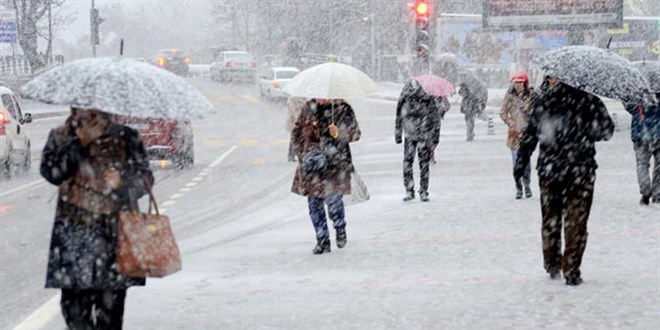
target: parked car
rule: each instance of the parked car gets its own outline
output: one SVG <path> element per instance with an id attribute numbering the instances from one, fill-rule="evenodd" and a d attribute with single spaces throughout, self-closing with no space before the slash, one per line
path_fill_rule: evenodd
<path id="1" fill-rule="evenodd" d="M 20 105 L 14 94 L 8 87 L 0 86 L 0 97 L 1 101 L 0 108 L 0 176 L 10 176 L 18 171 L 24 172 L 28 172 L 31 166 L 30 140 L 24 129 L 23 125 L 33 122 L 31 113 L 22 113 Z"/>
<path id="2" fill-rule="evenodd" d="M 163 49 L 158 51 L 158 54 L 155 56 L 153 64 L 159 67 L 170 71 L 178 75 L 184 76 L 188 76 L 190 61 L 190 57 L 186 56 L 184 52 L 178 49 Z"/>
<path id="3" fill-rule="evenodd" d="M 259 84 L 260 96 L 264 99 L 286 99 L 289 95 L 282 89 L 301 71 L 293 67 L 272 67 L 260 77 Z"/>
<path id="4" fill-rule="evenodd" d="M 194 163 L 194 154 L 193 131 L 192 126 L 189 120 L 181 120 L 154 118 L 142 118 L 122 116 L 115 116 L 118 123 L 124 124 L 137 130 L 144 142 L 150 160 L 169 160 L 178 168 L 191 167 Z"/>
<path id="5" fill-rule="evenodd" d="M 248 81 L 254 83 L 256 80 L 256 63 L 253 58 L 249 53 L 242 51 L 223 51 L 225 52 L 220 52 L 215 61 L 211 63 L 210 70 L 210 75 L 212 80 L 227 81 L 234 81 L 239 80 Z"/>

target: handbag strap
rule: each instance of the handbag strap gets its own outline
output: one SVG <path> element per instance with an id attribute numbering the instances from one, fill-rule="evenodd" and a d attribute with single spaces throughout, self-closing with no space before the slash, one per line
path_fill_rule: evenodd
<path id="1" fill-rule="evenodd" d="M 159 216 L 159 212 L 156 200 L 152 191 L 151 183 L 145 177 L 144 182 L 145 186 L 147 189 L 149 196 L 149 203 L 148 214 L 152 214 L 152 204 L 154 208 L 157 216 Z"/>

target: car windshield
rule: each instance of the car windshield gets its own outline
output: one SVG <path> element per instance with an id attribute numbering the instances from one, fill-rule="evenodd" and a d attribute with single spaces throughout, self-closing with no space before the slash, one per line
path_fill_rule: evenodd
<path id="1" fill-rule="evenodd" d="M 276 74 L 276 78 L 279 79 L 291 79 L 295 77 L 299 72 L 297 71 L 277 71 Z"/>
<path id="2" fill-rule="evenodd" d="M 227 53 L 226 55 L 227 59 L 233 60 L 250 61 L 252 60 L 252 56 L 250 54 L 246 53 Z"/>

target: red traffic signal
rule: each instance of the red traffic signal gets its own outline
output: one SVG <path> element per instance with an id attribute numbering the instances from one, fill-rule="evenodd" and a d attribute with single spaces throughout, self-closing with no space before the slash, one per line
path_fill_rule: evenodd
<path id="1" fill-rule="evenodd" d="M 423 17 L 428 16 L 430 12 L 430 8 L 429 4 L 427 0 L 417 0 L 414 5 L 414 10 L 417 16 L 419 17 Z"/>

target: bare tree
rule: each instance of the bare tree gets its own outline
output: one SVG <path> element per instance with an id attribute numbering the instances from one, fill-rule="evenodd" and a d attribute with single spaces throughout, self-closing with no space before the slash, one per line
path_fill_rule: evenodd
<path id="1" fill-rule="evenodd" d="M 61 6 L 65 0 L 9 0 L 9 7 L 15 11 L 17 23 L 17 27 L 19 39 L 19 43 L 33 71 L 38 70 L 47 64 L 44 57 L 40 53 L 38 49 L 38 41 L 40 30 L 40 24 L 44 19 L 48 19 L 47 13 L 49 9 L 55 8 Z M 48 39 L 52 39 L 52 34 L 50 34 Z"/>

